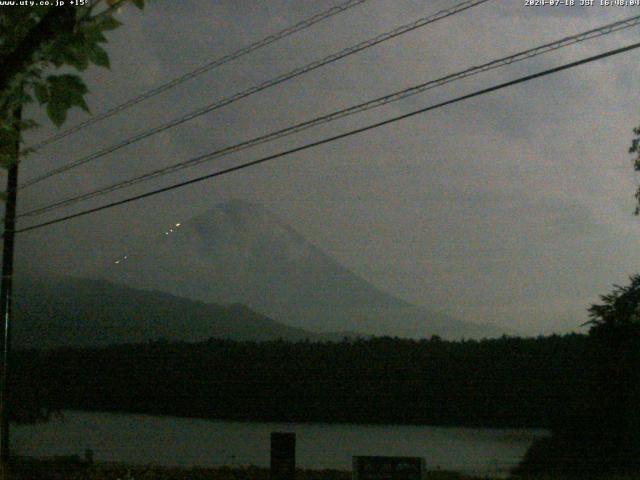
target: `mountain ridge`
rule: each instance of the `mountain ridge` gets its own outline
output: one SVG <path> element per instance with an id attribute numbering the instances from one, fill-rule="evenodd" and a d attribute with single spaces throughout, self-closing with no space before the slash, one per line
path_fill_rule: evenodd
<path id="1" fill-rule="evenodd" d="M 85 279 L 70 277 L 31 277 L 20 277 L 16 283 L 14 299 L 15 320 L 13 330 L 15 345 L 20 348 L 53 348 L 66 346 L 87 347 L 123 343 L 135 343 L 161 340 L 194 342 L 215 338 L 248 341 L 284 340 L 295 341 L 319 339 L 315 333 L 282 324 L 239 304 L 227 305 L 209 304 L 182 298 L 165 292 L 136 289 L 102 280 Z M 326 340 L 341 339 L 340 333 Z"/>
<path id="2" fill-rule="evenodd" d="M 506 333 L 498 327 L 463 321 L 442 312 L 411 304 L 380 290 L 342 265 L 264 207 L 240 200 L 234 200 L 216 206 L 206 212 L 171 227 L 161 237 L 149 241 L 146 249 L 128 255 L 127 259 L 96 275 L 112 281 L 135 287 L 169 292 L 185 298 L 215 303 L 242 303 L 254 310 L 289 326 L 320 332 L 353 331 L 369 334 L 419 338 L 437 335 L 446 338 L 478 338 L 499 336 Z"/>

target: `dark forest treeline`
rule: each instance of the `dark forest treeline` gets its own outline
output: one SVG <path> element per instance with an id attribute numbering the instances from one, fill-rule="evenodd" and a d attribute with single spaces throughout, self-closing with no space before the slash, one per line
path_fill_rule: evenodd
<path id="1" fill-rule="evenodd" d="M 587 336 L 573 334 L 526 339 L 506 337 L 494 340 L 449 342 L 435 338 L 419 341 L 390 338 L 378 338 L 337 343 L 238 342 L 214 339 L 200 343 L 172 343 L 166 342 L 79 349 L 66 348 L 46 352 L 22 351 L 16 355 L 15 379 L 19 386 L 15 400 L 23 405 L 37 403 L 56 409 L 77 409 L 131 412 L 224 419 L 263 421 L 302 421 L 423 424 L 473 426 L 550 427 L 563 410 L 580 401 L 586 358 Z"/>

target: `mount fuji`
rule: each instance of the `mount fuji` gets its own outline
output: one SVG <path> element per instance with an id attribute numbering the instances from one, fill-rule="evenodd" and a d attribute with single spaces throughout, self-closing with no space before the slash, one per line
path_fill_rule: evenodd
<path id="1" fill-rule="evenodd" d="M 289 326 L 317 332 L 355 332 L 366 334 L 419 338 L 435 335 L 449 339 L 495 337 L 506 333 L 498 327 L 487 324 L 478 324 L 454 318 L 445 313 L 408 303 L 380 290 L 333 259 L 264 207 L 243 201 L 235 200 L 217 206 L 205 213 L 176 225 L 159 238 L 149 241 L 143 250 L 129 252 L 109 268 L 95 274 L 102 279 L 140 289 L 161 291 L 197 301 L 220 304 L 241 304 Z"/>

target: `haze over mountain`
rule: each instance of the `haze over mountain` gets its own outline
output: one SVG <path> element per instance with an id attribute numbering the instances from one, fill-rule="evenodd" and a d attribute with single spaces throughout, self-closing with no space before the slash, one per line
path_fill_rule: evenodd
<path id="1" fill-rule="evenodd" d="M 14 333 L 15 345 L 21 348 L 48 348 L 64 346 L 90 346 L 153 341 L 164 339 L 171 341 L 203 341 L 212 337 L 239 340 L 260 341 L 282 339 L 296 341 L 307 339 L 337 340 L 341 337 L 320 337 L 304 330 L 280 324 L 242 305 L 221 306 L 180 298 L 163 292 L 138 290 L 104 281 L 63 277 L 31 277 L 20 281 L 16 284 Z"/>
<path id="2" fill-rule="evenodd" d="M 150 239 L 144 251 L 126 252 L 108 268 L 96 273 L 99 277 L 138 288 L 157 290 L 200 301 L 221 304 L 243 304 L 273 319 L 291 326 L 319 332 L 352 331 L 369 334 L 411 337 L 424 337 L 439 335 L 445 338 L 472 338 L 498 336 L 506 332 L 496 327 L 461 321 L 441 312 L 410 304 L 379 290 L 334 260 L 265 208 L 242 201 L 232 201 L 218 206 L 201 215 L 173 226 L 160 237 Z"/>

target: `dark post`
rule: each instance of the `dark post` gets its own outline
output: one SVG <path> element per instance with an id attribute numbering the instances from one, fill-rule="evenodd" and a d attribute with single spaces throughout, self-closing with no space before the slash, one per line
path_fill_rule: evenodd
<path id="1" fill-rule="evenodd" d="M 273 432 L 271 435 L 271 451 L 270 474 L 271 480 L 294 480 L 295 474 L 295 456 L 296 438 L 295 433 L 285 433 Z"/>
<path id="2" fill-rule="evenodd" d="M 21 115 L 20 107 L 14 114 L 14 124 L 18 134 L 15 145 L 15 160 L 8 168 L 8 173 L 4 222 L 2 276 L 0 287 L 0 320 L 2 324 L 2 339 L 1 344 L 2 348 L 0 382 L 0 467 L 2 471 L 2 476 L 6 478 L 10 453 L 9 442 L 9 369 L 11 346 L 12 286 L 14 243 L 16 207 L 19 147 L 20 143 L 19 134 Z"/>

